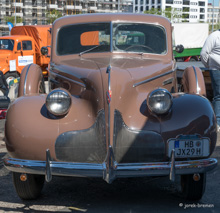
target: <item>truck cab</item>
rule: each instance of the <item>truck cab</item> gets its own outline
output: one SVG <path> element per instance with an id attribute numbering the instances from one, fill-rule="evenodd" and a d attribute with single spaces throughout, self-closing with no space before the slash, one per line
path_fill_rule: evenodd
<path id="1" fill-rule="evenodd" d="M 19 76 L 23 68 L 27 65 L 31 63 L 36 63 L 36 61 L 35 42 L 33 38 L 29 36 L 28 36 L 14 35 L 16 36 L 11 36 L 1 37 L 0 40 L 0 70 L 2 71 L 5 76 L 8 85 L 10 81 Z"/>

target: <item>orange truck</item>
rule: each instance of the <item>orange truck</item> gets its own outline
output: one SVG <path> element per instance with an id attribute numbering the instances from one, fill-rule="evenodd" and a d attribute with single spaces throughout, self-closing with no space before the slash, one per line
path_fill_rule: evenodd
<path id="1" fill-rule="evenodd" d="M 50 46 L 51 42 L 51 25 L 32 25 L 30 26 L 16 26 L 12 28 L 10 36 L 6 36 L 0 37 L 0 71 L 2 71 L 5 76 L 8 85 L 10 81 L 15 79 L 15 78 L 19 77 L 22 70 L 25 66 L 31 63 L 38 64 L 42 70 L 44 75 L 47 75 L 47 68 L 50 58 L 41 54 L 41 47 L 46 46 Z"/>

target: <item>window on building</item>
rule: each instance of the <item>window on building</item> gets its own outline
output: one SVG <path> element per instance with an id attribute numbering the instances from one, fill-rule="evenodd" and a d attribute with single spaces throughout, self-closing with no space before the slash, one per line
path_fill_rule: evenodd
<path id="1" fill-rule="evenodd" d="M 199 1 L 198 4 L 200 6 L 205 6 L 205 1 Z"/>
<path id="2" fill-rule="evenodd" d="M 200 19 L 205 19 L 205 15 L 200 15 Z"/>
<path id="3" fill-rule="evenodd" d="M 189 9 L 191 8 L 187 7 L 183 7 L 183 11 L 185 12 L 189 12 Z"/>
<path id="4" fill-rule="evenodd" d="M 188 19 L 189 18 L 189 14 L 185 13 L 183 13 L 182 16 L 184 19 Z"/>
<path id="5" fill-rule="evenodd" d="M 190 9 L 191 12 L 197 12 L 197 9 Z"/>
<path id="6" fill-rule="evenodd" d="M 188 0 L 183 0 L 183 5 L 190 5 L 190 1 Z"/>
<path id="7" fill-rule="evenodd" d="M 173 4 L 173 0 L 166 0 L 166 4 Z"/>
<path id="8" fill-rule="evenodd" d="M 200 13 L 205 13 L 205 8 L 200 8 Z"/>

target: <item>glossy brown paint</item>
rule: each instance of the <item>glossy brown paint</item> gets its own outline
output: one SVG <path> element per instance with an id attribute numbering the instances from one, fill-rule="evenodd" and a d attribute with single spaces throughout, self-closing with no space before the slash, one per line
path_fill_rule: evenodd
<path id="1" fill-rule="evenodd" d="M 53 119 L 49 116 L 45 106 L 45 101 L 46 95 L 29 95 L 23 96 L 17 99 L 10 107 L 7 115 L 5 128 L 6 142 L 7 147 L 8 151 L 12 157 L 25 159 L 40 160 L 45 160 L 45 150 L 50 149 L 52 158 L 56 160 L 54 152 L 54 145 L 57 137 L 64 132 L 74 130 L 82 130 L 90 127 L 94 124 L 95 120 L 95 116 L 91 109 L 91 105 L 85 100 L 79 100 L 73 97 L 72 98 L 72 107 L 69 112 L 67 116 L 59 119 Z M 85 125 L 85 120 L 87 121 Z"/>

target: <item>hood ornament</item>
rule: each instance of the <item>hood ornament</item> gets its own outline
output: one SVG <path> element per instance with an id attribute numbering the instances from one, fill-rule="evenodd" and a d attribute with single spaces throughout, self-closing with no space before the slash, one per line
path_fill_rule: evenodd
<path id="1" fill-rule="evenodd" d="M 107 90 L 107 101 L 109 105 L 111 101 L 112 92 L 110 89 L 108 92 Z"/>

